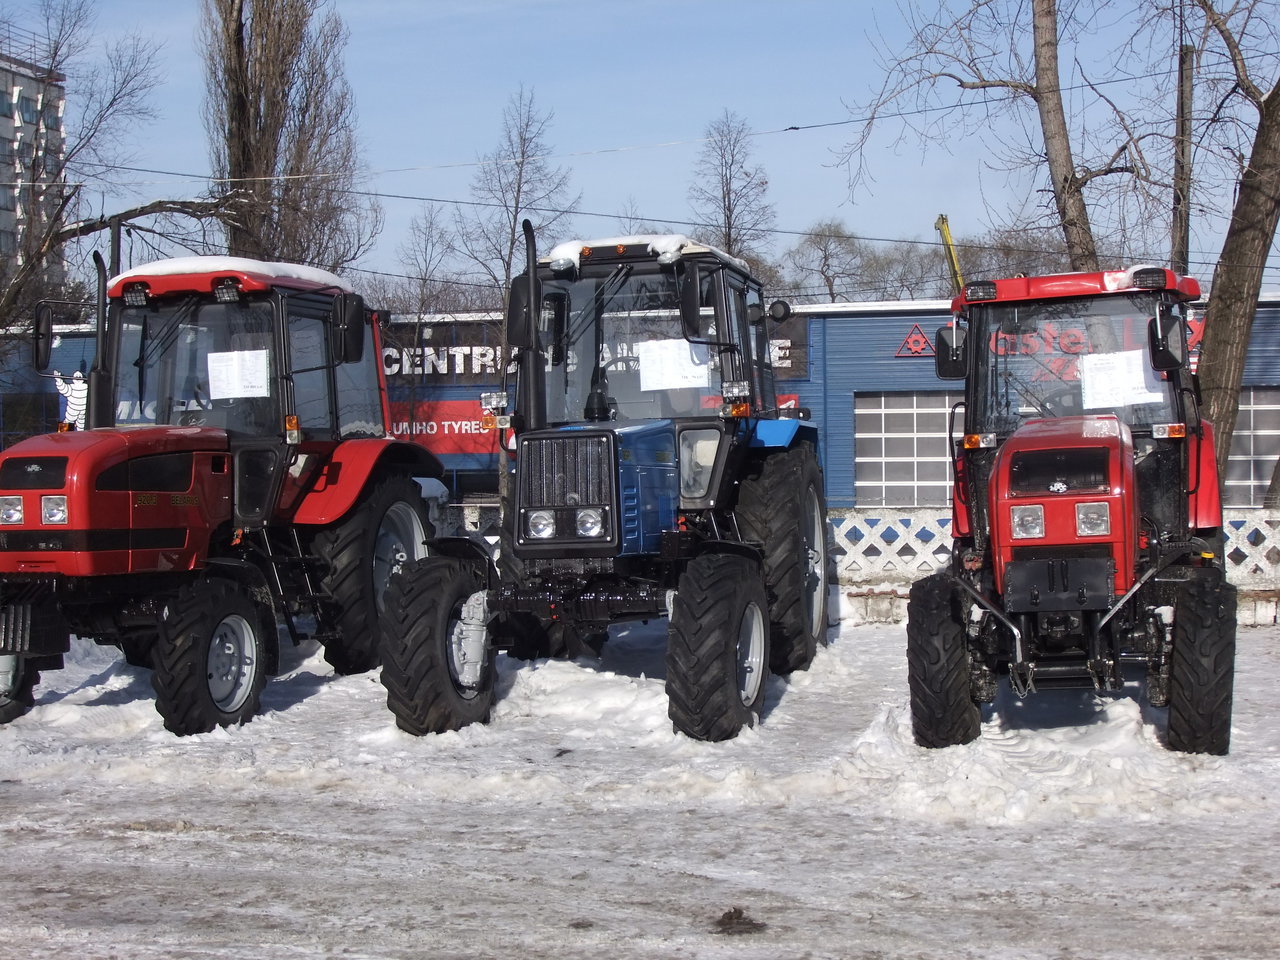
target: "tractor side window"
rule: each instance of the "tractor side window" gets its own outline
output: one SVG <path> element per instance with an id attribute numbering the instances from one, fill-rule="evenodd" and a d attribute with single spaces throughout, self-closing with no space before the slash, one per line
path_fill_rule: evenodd
<path id="1" fill-rule="evenodd" d="M 323 317 L 319 313 L 303 309 L 297 302 L 290 304 L 288 331 L 290 351 L 290 368 L 293 382 L 294 410 L 304 437 L 328 439 L 333 432 L 331 407 L 327 327 Z"/>
<path id="2" fill-rule="evenodd" d="M 381 360 L 381 354 L 375 349 L 372 325 L 366 325 L 363 355 L 359 362 L 340 364 L 335 370 L 340 435 L 345 439 L 363 437 L 380 437 L 386 434 L 377 365 Z"/>
<path id="3" fill-rule="evenodd" d="M 748 319 L 754 321 L 750 331 L 752 339 L 753 355 L 752 370 L 757 402 L 762 412 L 774 411 L 777 407 L 776 386 L 770 351 L 769 322 L 764 313 L 761 291 L 758 287 L 752 286 L 746 290 L 746 306 Z"/>
<path id="4" fill-rule="evenodd" d="M 735 346 L 727 345 L 720 348 L 721 381 L 737 381 L 746 379 L 746 372 L 742 368 L 742 353 L 735 347 L 747 341 L 748 329 L 746 310 L 745 290 L 734 277 L 727 285 L 727 304 L 728 314 L 726 328 L 723 332 L 724 339 Z M 758 383 L 752 383 L 753 388 L 758 389 Z"/>

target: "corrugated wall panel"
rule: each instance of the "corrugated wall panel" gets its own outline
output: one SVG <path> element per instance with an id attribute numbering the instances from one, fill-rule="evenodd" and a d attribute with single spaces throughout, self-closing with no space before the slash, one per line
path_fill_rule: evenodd
<path id="1" fill-rule="evenodd" d="M 1280 385 L 1280 303 L 1264 302 L 1259 304 L 1252 331 L 1242 379 L 1242 386 L 1271 386 Z"/>

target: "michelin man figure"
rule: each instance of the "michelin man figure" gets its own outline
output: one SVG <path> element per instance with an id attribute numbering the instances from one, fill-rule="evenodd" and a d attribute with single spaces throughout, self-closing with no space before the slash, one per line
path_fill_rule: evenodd
<path id="1" fill-rule="evenodd" d="M 76 430 L 85 430 L 88 386 L 83 372 L 78 370 L 73 373 L 70 378 L 65 378 L 58 370 L 53 370 L 55 387 L 65 400 L 63 421 L 74 424 Z"/>

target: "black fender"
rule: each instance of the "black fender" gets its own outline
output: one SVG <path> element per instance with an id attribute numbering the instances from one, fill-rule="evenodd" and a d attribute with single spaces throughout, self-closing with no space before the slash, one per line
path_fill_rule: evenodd
<path id="1" fill-rule="evenodd" d="M 489 545 L 484 540 L 478 537 L 448 536 L 431 541 L 428 548 L 431 555 L 445 556 L 478 564 L 485 576 L 489 589 L 497 588 L 499 582 L 498 572 Z"/>

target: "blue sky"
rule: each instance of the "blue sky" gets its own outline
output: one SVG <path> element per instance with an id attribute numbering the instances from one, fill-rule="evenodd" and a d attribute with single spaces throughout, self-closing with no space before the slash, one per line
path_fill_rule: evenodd
<path id="1" fill-rule="evenodd" d="M 371 188 L 388 194 L 466 200 L 476 158 L 499 140 L 503 107 L 522 84 L 534 91 L 539 107 L 555 112 L 548 138 L 560 164 L 571 168 L 583 211 L 608 215 L 577 218 L 577 236 L 616 234 L 616 215 L 632 204 L 642 217 L 657 220 L 690 220 L 687 190 L 706 125 L 727 108 L 745 118 L 754 131 L 753 160 L 766 167 L 779 230 L 802 231 L 818 220 L 836 216 L 861 236 L 934 240 L 934 218 L 945 211 L 956 234 L 981 232 L 987 225 L 975 160 L 937 153 L 924 160 L 916 147 L 884 145 L 871 167 L 877 180 L 853 202 L 834 154 L 854 133 L 846 103 L 865 99 L 877 75 L 865 4 L 835 0 L 701 0 L 693 5 L 572 0 L 336 0 L 350 33 L 345 64 L 355 95 Z M 199 3 L 194 0 L 110 0 L 99 7 L 103 32 L 138 30 L 162 41 L 164 82 L 154 101 L 160 117 L 143 131 L 135 165 L 151 169 L 201 174 L 210 168 L 200 114 L 204 83 L 197 36 Z M 386 228 L 366 266 L 394 270 L 396 248 L 419 202 L 385 198 Z M 130 194 L 143 199 L 199 191 L 200 182 L 133 173 L 120 175 Z M 774 247 L 777 254 L 795 241 L 783 234 Z M 769 132 L 831 123 L 844 124 L 790 132 Z"/>
<path id="2" fill-rule="evenodd" d="M 356 101 L 371 189 L 388 195 L 467 201 L 476 157 L 493 149 L 500 137 L 503 107 L 522 85 L 534 91 L 539 108 L 555 113 L 547 136 L 558 165 L 570 167 L 583 212 L 572 233 L 586 238 L 618 233 L 617 214 L 630 207 L 649 221 L 691 220 L 687 191 L 706 126 L 727 109 L 745 118 L 753 131 L 753 160 L 766 168 L 779 231 L 802 231 L 821 219 L 837 218 L 859 237 L 935 241 L 934 220 L 945 212 L 957 237 L 980 235 L 1015 209 L 1044 199 L 985 164 L 981 135 L 924 148 L 883 125 L 866 160 L 872 178 L 852 198 L 836 153 L 858 132 L 848 105 L 867 101 L 881 79 L 880 35 L 901 41 L 897 4 L 831 0 L 699 0 L 688 4 L 566 0 L 334 0 L 351 33 L 344 58 Z M 139 132 L 138 167 L 197 174 L 209 172 L 206 137 L 200 117 L 204 93 L 203 64 L 198 52 L 199 0 L 105 0 L 99 7 L 102 33 L 139 31 L 162 42 L 164 82 L 154 99 L 160 118 Z M 384 198 L 385 229 L 364 267 L 396 272 L 398 247 L 419 200 Z M 126 196 L 136 200 L 197 194 L 206 184 L 179 177 L 121 173 Z M 1217 251 L 1217 239 L 1193 240 L 1193 272 L 1207 283 Z M 797 239 L 782 232 L 771 250 L 775 259 Z"/>

